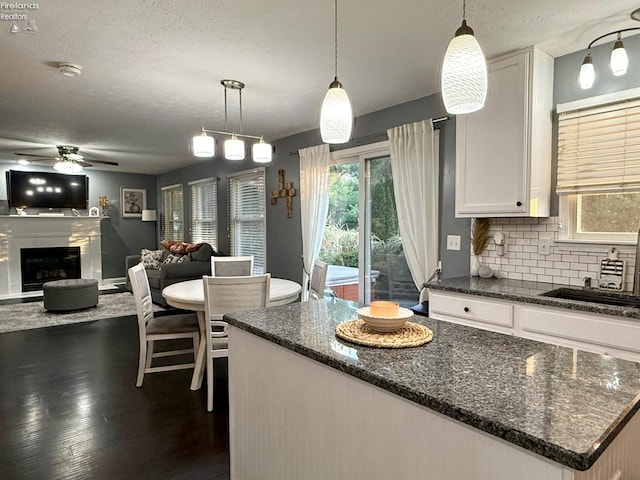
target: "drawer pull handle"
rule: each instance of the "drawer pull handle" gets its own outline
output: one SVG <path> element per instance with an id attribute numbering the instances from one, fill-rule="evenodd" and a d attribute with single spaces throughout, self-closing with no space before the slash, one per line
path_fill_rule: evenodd
<path id="1" fill-rule="evenodd" d="M 517 201 L 516 203 L 516 207 L 517 205 L 518 207 L 522 206 L 522 202 L 521 201 Z"/>
<path id="2" fill-rule="evenodd" d="M 468 313 L 470 311 L 469 307 L 464 307 L 464 312 Z"/>

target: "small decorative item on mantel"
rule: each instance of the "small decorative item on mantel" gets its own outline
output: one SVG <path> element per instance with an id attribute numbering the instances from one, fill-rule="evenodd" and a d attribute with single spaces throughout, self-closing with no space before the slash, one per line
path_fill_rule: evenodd
<path id="1" fill-rule="evenodd" d="M 473 221 L 471 236 L 471 243 L 473 255 L 471 256 L 470 263 L 470 272 L 471 276 L 478 276 L 481 263 L 481 259 L 480 255 L 484 252 L 489 242 L 490 219 L 486 218 L 475 218 Z"/>
<path id="2" fill-rule="evenodd" d="M 292 198 L 297 194 L 296 190 L 293 186 L 293 182 L 285 182 L 285 169 L 278 169 L 278 189 L 273 191 L 271 197 L 271 205 L 276 205 L 279 198 L 286 198 L 287 218 L 292 218 Z"/>

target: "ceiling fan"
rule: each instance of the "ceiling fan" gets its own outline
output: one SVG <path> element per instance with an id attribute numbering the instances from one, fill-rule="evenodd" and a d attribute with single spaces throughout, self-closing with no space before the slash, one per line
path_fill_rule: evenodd
<path id="1" fill-rule="evenodd" d="M 92 159 L 87 161 L 84 156 L 78 153 L 80 147 L 67 145 L 57 145 L 58 156 L 51 157 L 47 156 L 23 153 L 13 152 L 17 155 L 23 157 L 30 157 L 39 161 L 55 161 L 53 168 L 64 173 L 78 173 L 85 167 L 90 167 L 94 164 L 102 164 L 114 166 L 119 166 L 117 162 Z"/>

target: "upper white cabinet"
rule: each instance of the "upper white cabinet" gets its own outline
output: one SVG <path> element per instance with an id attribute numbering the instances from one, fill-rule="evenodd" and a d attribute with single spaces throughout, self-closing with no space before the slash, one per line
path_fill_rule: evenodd
<path id="1" fill-rule="evenodd" d="M 484 108 L 477 112 L 456 116 L 456 217 L 515 217 L 519 216 L 544 217 L 549 215 L 551 171 L 552 102 L 553 80 L 553 58 L 535 46 L 488 61 L 488 93 Z"/>

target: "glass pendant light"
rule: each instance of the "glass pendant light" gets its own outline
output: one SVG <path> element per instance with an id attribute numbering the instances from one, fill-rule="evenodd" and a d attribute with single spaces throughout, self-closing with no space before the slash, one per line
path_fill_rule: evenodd
<path id="1" fill-rule="evenodd" d="M 259 163 L 270 163 L 272 160 L 272 146 L 269 144 L 264 142 L 263 138 L 260 138 L 260 141 L 252 145 L 252 157 L 254 162 Z"/>
<path id="2" fill-rule="evenodd" d="M 337 35 L 337 0 L 334 1 L 334 44 L 335 74 L 334 81 L 330 83 L 329 88 L 326 94 L 321 108 L 320 117 L 320 129 L 322 141 L 329 144 L 339 144 L 348 142 L 351 136 L 353 121 L 353 114 L 351 105 L 347 94 L 342 85 L 338 80 L 337 69 L 338 48 Z"/>
<path id="3" fill-rule="evenodd" d="M 193 155 L 197 157 L 213 157 L 215 154 L 215 145 L 214 138 L 207 135 L 203 128 L 202 133 L 193 137 L 192 142 L 192 147 Z"/>
<path id="4" fill-rule="evenodd" d="M 245 158 L 245 154 L 244 141 L 237 138 L 236 134 L 233 134 L 231 139 L 225 140 L 224 145 L 224 153 L 225 159 L 230 160 L 242 160 Z"/>
<path id="5" fill-rule="evenodd" d="M 466 114 L 482 109 L 486 100 L 487 86 L 487 72 L 486 61 L 472 29 L 466 25 L 466 2 L 463 0 L 463 18 L 461 27 L 457 30 L 447 49 L 443 63 L 441 79 L 441 86 L 443 101 L 447 112 L 451 114 Z"/>
<path id="6" fill-rule="evenodd" d="M 627 70 L 629 61 L 628 56 L 624 47 L 623 43 L 621 39 L 621 34 L 619 31 L 617 35 L 617 40 L 614 45 L 610 58 L 610 66 L 612 73 L 616 76 L 621 76 L 625 74 Z"/>
<path id="7" fill-rule="evenodd" d="M 582 89 L 588 89 L 592 87 L 595 79 L 595 73 L 591 55 L 590 51 L 585 58 L 582 65 L 580 69 L 579 78 L 579 82 Z"/>

